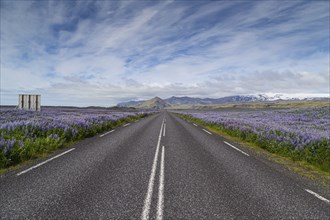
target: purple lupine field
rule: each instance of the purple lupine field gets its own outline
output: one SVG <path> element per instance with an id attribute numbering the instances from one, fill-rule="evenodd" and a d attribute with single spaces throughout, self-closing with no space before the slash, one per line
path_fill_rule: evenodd
<path id="1" fill-rule="evenodd" d="M 256 144 L 273 152 L 282 151 L 288 151 L 284 154 L 295 154 L 297 158 L 304 156 L 303 160 L 314 160 L 317 156 L 321 160 L 320 163 L 330 164 L 330 106 L 326 107 L 303 109 L 276 110 L 236 111 L 230 112 L 218 111 L 205 111 L 187 112 L 181 111 L 177 113 L 199 119 L 222 128 L 225 132 Z"/>
<path id="2" fill-rule="evenodd" d="M 4 110 L 0 111 L 0 164 L 0 168 L 9 165 L 18 163 L 22 160 L 31 158 L 34 154 L 46 152 L 52 149 L 56 149 L 66 143 L 84 138 L 89 137 L 106 130 L 110 129 L 122 120 L 132 117 L 146 116 L 145 112 L 117 112 L 95 109 L 79 109 L 47 108 L 40 112 L 27 111 L 21 110 Z"/>

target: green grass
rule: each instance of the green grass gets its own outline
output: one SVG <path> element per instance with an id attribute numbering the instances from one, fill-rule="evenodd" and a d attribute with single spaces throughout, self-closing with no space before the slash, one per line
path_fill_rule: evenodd
<path id="1" fill-rule="evenodd" d="M 53 139 L 43 138 L 38 139 L 34 142 L 30 142 L 28 141 L 24 143 L 24 149 L 15 146 L 13 150 L 10 155 L 6 155 L 0 150 L 0 175 L 8 172 L 12 170 L 15 170 L 32 162 L 37 159 L 39 159 L 47 157 L 51 154 L 60 149 L 66 148 L 86 138 L 95 136 L 104 132 L 134 121 L 138 119 L 150 116 L 150 114 L 141 114 L 139 115 L 131 116 L 114 121 L 110 121 L 91 129 L 83 131 L 80 136 L 76 139 L 67 139 L 70 141 L 54 141 Z"/>
<path id="2" fill-rule="evenodd" d="M 211 105 L 191 106 L 187 105 L 175 106 L 169 107 L 169 109 L 182 109 L 180 110 L 189 109 L 214 109 L 212 110 L 221 109 L 241 108 L 244 109 L 278 109 L 299 108 L 306 108 L 321 107 L 325 107 L 330 105 L 330 99 L 327 99 L 323 100 L 301 100 L 279 101 L 257 102 L 253 102 L 239 103 L 237 104 L 233 103 L 227 104 Z"/>
<path id="3" fill-rule="evenodd" d="M 176 114 L 179 116 L 201 126 L 206 128 L 211 131 L 223 137 L 233 141 L 249 149 L 259 155 L 270 160 L 283 165 L 289 169 L 295 172 L 314 180 L 318 180 L 320 182 L 324 184 L 330 184 L 330 170 L 328 169 L 330 160 L 323 164 L 312 164 L 300 158 L 298 158 L 291 153 L 285 150 L 273 151 L 269 151 L 269 148 L 261 147 L 248 138 L 243 138 L 232 131 L 216 124 L 209 123 L 197 118 L 194 118 L 186 115 Z"/>

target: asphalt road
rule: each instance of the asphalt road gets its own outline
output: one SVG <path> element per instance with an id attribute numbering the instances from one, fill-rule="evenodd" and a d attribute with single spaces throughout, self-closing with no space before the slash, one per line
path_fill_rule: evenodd
<path id="1" fill-rule="evenodd" d="M 0 219 L 192 219 L 330 219 L 330 204 L 327 196 L 293 178 L 278 171 L 251 152 L 202 128 L 184 120 L 171 113 L 164 112 L 126 125 L 104 134 L 87 139 L 69 148 L 59 152 L 42 161 L 0 177 Z"/>

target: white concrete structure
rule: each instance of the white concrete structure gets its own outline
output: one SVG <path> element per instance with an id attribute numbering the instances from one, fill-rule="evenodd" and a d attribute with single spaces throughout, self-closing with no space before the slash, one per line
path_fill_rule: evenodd
<path id="1" fill-rule="evenodd" d="M 40 111 L 41 109 L 41 95 L 22 94 L 21 94 L 19 94 L 19 99 L 18 108 L 21 109 L 37 111 Z"/>

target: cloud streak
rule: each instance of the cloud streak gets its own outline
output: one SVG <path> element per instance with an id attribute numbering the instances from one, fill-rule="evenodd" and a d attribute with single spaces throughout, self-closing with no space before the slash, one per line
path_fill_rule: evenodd
<path id="1" fill-rule="evenodd" d="M 256 1 L 252 2 L 220 1 L 170 1 L 159 2 L 133 1 L 1 1 L 1 104 L 16 104 L 15 94 L 23 92 L 32 92 L 42 94 L 44 105 L 77 105 L 81 106 L 94 105 L 109 106 L 125 100 L 150 98 L 157 95 L 165 98 L 174 95 L 187 95 L 201 97 L 218 97 L 229 95 L 259 93 L 287 93 L 291 94 L 308 93 L 329 93 L 329 1 L 293 1 L 282 4 L 277 1 Z"/>

